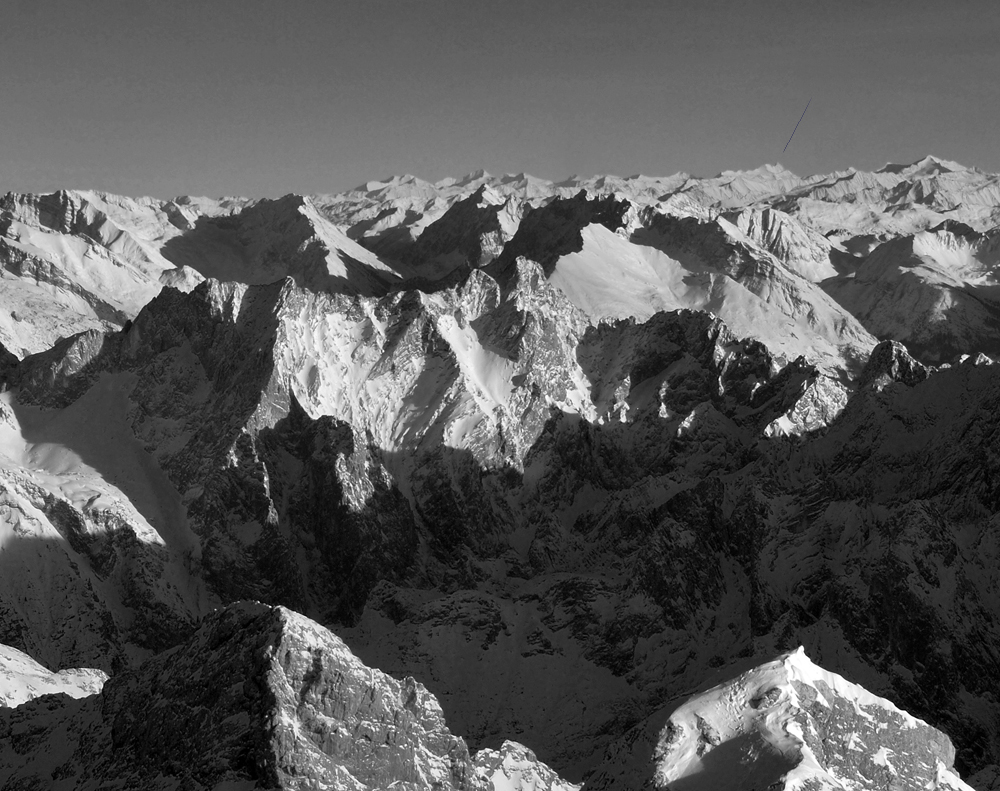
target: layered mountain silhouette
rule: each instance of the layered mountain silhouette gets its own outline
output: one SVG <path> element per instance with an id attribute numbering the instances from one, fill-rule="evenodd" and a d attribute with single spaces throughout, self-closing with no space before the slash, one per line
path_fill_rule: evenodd
<path id="1" fill-rule="evenodd" d="M 996 515 L 1000 512 L 1000 293 L 997 278 L 1000 177 L 930 157 L 911 165 L 800 178 L 777 165 L 709 178 L 598 177 L 561 182 L 479 173 L 431 184 L 409 176 L 370 183 L 341 195 L 159 200 L 80 192 L 5 196 L 0 203 L 0 644 L 0 730 L 13 746 L 0 756 L 0 787 L 99 787 L 114 775 L 137 787 L 245 787 L 444 788 L 696 788 L 730 770 L 761 787 L 920 787 L 990 787 L 1000 756 Z M 752 671 L 776 688 L 773 702 L 721 719 L 678 707 L 689 696 Z"/>

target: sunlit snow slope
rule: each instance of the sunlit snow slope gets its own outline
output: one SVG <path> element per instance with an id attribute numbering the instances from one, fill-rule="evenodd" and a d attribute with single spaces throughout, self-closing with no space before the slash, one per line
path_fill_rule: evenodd
<path id="1" fill-rule="evenodd" d="M 692 698 L 672 714 L 656 745 L 654 787 L 679 791 L 749 791 L 762 788 L 803 791 L 872 791 L 890 788 L 972 791 L 953 770 L 954 748 L 945 735 L 861 687 L 813 664 L 801 648 Z"/>
<path id="2" fill-rule="evenodd" d="M 214 608 L 243 599 L 287 607 L 336 629 L 369 666 L 428 685 L 454 729 L 484 753 L 493 786 L 627 788 L 651 766 L 638 736 L 663 726 L 663 706 L 802 644 L 817 662 L 939 727 L 954 742 L 957 771 L 985 779 L 1000 766 L 1000 621 L 1000 417 L 997 297 L 998 176 L 929 157 L 911 165 L 800 178 L 777 165 L 710 178 L 598 177 L 560 182 L 480 172 L 433 184 L 408 176 L 370 183 L 340 195 L 254 199 L 135 199 L 85 192 L 5 196 L 0 203 L 0 641 L 52 672 L 87 666 L 119 676 L 181 644 Z"/>

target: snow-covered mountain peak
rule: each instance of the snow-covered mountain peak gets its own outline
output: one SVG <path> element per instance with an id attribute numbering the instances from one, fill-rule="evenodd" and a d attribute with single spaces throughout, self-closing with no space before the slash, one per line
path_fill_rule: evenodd
<path id="1" fill-rule="evenodd" d="M 511 199 L 501 194 L 492 186 L 484 183 L 471 195 L 478 201 L 479 205 L 502 205 Z"/>
<path id="2" fill-rule="evenodd" d="M 484 169 L 479 169 L 474 171 L 473 171 L 458 179 L 456 183 L 460 185 L 469 185 L 475 182 L 480 183 L 492 178 L 491 174 Z"/>
<path id="3" fill-rule="evenodd" d="M 477 752 L 474 759 L 477 775 L 489 782 L 489 791 L 580 791 L 581 785 L 568 782 L 559 777 L 553 770 L 538 760 L 533 751 L 521 744 L 510 740 L 505 740 L 498 750 L 484 749 Z"/>
<path id="4" fill-rule="evenodd" d="M 672 714 L 659 739 L 655 754 L 655 787 L 665 789 L 748 791 L 765 787 L 787 791 L 858 789 L 864 791 L 888 788 L 969 789 L 953 770 L 955 751 L 947 736 L 857 685 L 812 663 L 801 648 L 690 699 Z"/>
<path id="5" fill-rule="evenodd" d="M 989 772 L 1000 752 L 992 701 L 1000 694 L 996 527 L 1000 367 L 984 364 L 997 353 L 1000 178 L 935 160 L 880 173 L 850 170 L 801 178 L 776 165 L 716 177 L 578 177 L 556 184 L 521 173 L 429 181 L 399 176 L 345 193 L 268 199 L 134 199 L 87 191 L 5 197 L 0 216 L 0 338 L 0 411 L 0 639 L 52 668 L 97 667 L 120 676 L 185 640 L 200 618 L 227 601 L 254 599 L 288 607 L 335 628 L 369 665 L 426 682 L 457 731 L 496 750 L 482 754 L 492 784 L 559 786 L 530 751 L 576 782 L 626 790 L 615 778 L 651 777 L 649 759 L 665 701 L 714 684 L 735 656 L 754 666 L 797 642 L 953 737 L 961 771 Z M 822 707 L 848 693 L 786 656 L 775 740 L 797 721 L 834 722 Z M 786 759 L 763 742 L 767 713 L 746 703 L 738 720 L 759 735 L 702 752 L 707 764 L 750 746 L 772 767 Z M 321 633 L 280 609 L 268 628 L 300 643 L 304 669 L 330 646 Z M 896 769 L 901 747 L 872 742 L 873 766 Z M 248 609 L 235 607 L 229 627 L 247 628 Z M 226 659 L 208 648 L 188 664 Z M 820 756 L 804 724 L 800 741 Z M 853 717 L 868 704 L 842 704 Z"/>
<path id="6" fill-rule="evenodd" d="M 413 196 L 430 197 L 436 193 L 436 188 L 434 184 L 410 174 L 406 174 L 399 176 L 393 176 L 378 180 L 368 181 L 343 194 L 360 194 L 372 198 L 388 199 Z"/>
<path id="7" fill-rule="evenodd" d="M 942 159 L 931 155 L 928 155 L 918 160 L 906 165 L 891 163 L 885 165 L 876 172 L 898 174 L 908 178 L 930 176 L 968 170 L 970 169 L 956 162 Z"/>
<path id="8" fill-rule="evenodd" d="M 775 164 L 766 163 L 753 169 L 743 170 L 723 170 L 714 178 L 721 179 L 733 179 L 741 177 L 746 178 L 761 177 L 765 178 L 769 176 L 781 178 L 799 178 L 795 173 L 776 162 Z"/>

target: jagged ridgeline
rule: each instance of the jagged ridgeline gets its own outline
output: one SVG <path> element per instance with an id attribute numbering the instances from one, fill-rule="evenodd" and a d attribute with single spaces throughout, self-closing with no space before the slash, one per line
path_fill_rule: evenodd
<path id="1" fill-rule="evenodd" d="M 629 177 L 552 182 L 480 173 L 431 185 L 410 177 L 370 183 L 346 194 L 275 199 L 133 199 L 94 193 L 8 194 L 0 203 L 0 644 L 0 788 L 97 788 L 117 777 L 129 788 L 500 788 L 715 788 L 728 775 L 734 788 L 964 788 L 991 789 L 1000 759 L 1000 610 L 996 577 L 1000 562 L 1000 388 L 999 177 L 928 157 L 910 166 L 800 178 L 776 166 L 706 179 Z"/>

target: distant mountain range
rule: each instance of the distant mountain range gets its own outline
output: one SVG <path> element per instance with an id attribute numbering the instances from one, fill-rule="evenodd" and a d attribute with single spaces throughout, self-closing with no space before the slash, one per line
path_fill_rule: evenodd
<path id="1" fill-rule="evenodd" d="M 1000 789 L 1000 542 L 1000 177 L 930 157 L 910 165 L 801 178 L 776 165 L 704 179 L 605 176 L 559 182 L 480 172 L 432 184 L 406 175 L 337 195 L 163 200 L 81 192 L 3 196 L 0 215 L 0 788 L 94 788 L 120 777 L 124 788 L 491 788 L 507 791 L 619 788 L 961 788 Z"/>

